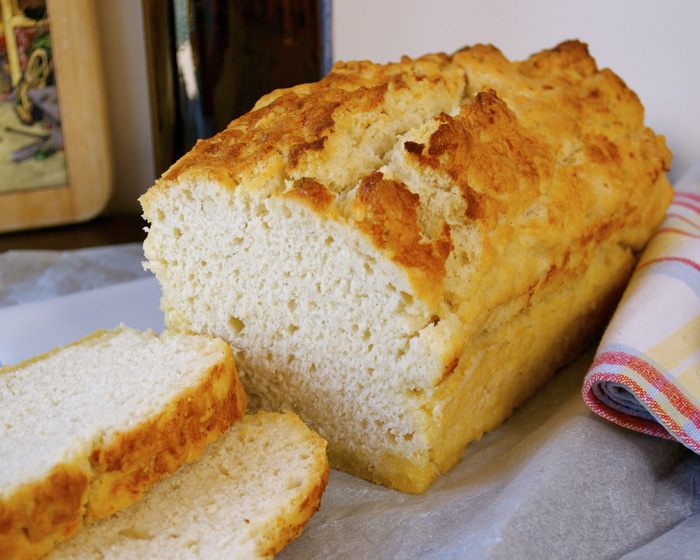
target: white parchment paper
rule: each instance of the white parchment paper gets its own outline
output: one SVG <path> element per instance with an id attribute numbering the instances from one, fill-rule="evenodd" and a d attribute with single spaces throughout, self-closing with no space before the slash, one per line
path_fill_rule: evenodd
<path id="1" fill-rule="evenodd" d="M 462 460 L 452 471 L 438 479 L 424 495 L 404 495 L 333 470 L 321 508 L 302 535 L 279 555 L 280 559 L 492 559 L 551 558 L 700 559 L 700 458 L 679 444 L 624 430 L 594 416 L 584 405 L 579 394 L 583 377 L 592 356 L 591 352 L 559 374 L 522 407 L 504 425 L 468 447 Z M 148 276 L 141 269 L 142 252 L 138 244 L 69 252 L 29 251 L 0 253 L 0 307 L 38 300 Z"/>
<path id="2" fill-rule="evenodd" d="M 311 521 L 304 535 L 279 556 L 285 559 L 337 558 L 478 559 L 617 558 L 659 538 L 670 537 L 677 525 L 679 546 L 688 555 L 659 556 L 653 548 L 637 550 L 635 558 L 700 558 L 700 531 L 681 530 L 681 524 L 689 518 L 699 527 L 693 512 L 700 511 L 696 490 L 700 477 L 700 459 L 679 444 L 628 431 L 599 419 L 586 408 L 580 396 L 581 382 L 592 356 L 591 352 L 558 375 L 522 407 L 505 424 L 468 448 L 459 466 L 436 481 L 423 496 L 405 495 L 367 483 L 334 471 L 320 511 Z"/>
<path id="3" fill-rule="evenodd" d="M 90 248 L 66 252 L 41 250 L 9 251 L 0 254 L 0 306 L 7 306 L 35 301 L 82 291 L 122 282 L 152 276 L 149 272 L 143 270 L 142 263 L 144 259 L 141 244 L 134 243 L 114 246 Z"/>

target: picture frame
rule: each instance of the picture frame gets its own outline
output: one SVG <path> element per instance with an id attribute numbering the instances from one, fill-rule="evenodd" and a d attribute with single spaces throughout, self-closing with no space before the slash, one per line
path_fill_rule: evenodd
<path id="1" fill-rule="evenodd" d="M 66 180 L 54 184 L 37 186 L 23 185 L 2 189 L 3 174 L 9 185 L 13 168 L 0 162 L 0 233 L 84 221 L 96 216 L 105 208 L 112 190 L 113 173 L 109 141 L 107 104 L 95 0 L 46 0 L 50 34 L 51 61 L 55 82 L 54 103 L 57 96 L 62 155 L 65 159 L 65 175 L 56 174 Z M 23 14 L 15 16 L 22 0 L 1 0 L 4 33 L 13 33 L 11 17 L 15 17 L 21 26 Z M 15 59 L 13 73 L 17 81 L 17 63 Z M 16 135 L 23 131 L 10 130 Z M 26 136 L 33 134 L 24 130 Z M 7 131 L 7 125 L 0 132 Z"/>

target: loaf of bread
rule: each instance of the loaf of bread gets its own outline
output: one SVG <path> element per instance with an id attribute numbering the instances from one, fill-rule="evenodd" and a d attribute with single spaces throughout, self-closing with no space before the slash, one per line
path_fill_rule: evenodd
<path id="1" fill-rule="evenodd" d="M 194 460 L 236 420 L 245 413 L 246 397 L 238 377 L 229 346 L 220 339 L 171 333 L 160 336 L 124 328 L 98 332 L 71 345 L 10 368 L 0 370 L 0 559 L 35 559 L 75 533 L 87 521 L 106 517 L 136 501 L 147 489 L 185 463 Z"/>
<path id="2" fill-rule="evenodd" d="M 129 508 L 91 526 L 55 549 L 46 560 L 68 560 L 201 559 L 252 560 L 271 557 L 297 536 L 318 507 L 327 481 L 328 467 L 324 440 L 307 428 L 296 415 L 259 412 L 239 421 L 196 462 L 186 466 L 145 495 L 143 499 Z"/>
<path id="3" fill-rule="evenodd" d="M 169 169 L 141 200 L 150 228 L 145 246 L 148 265 L 162 285 L 162 305 L 169 328 L 224 337 L 232 344 L 240 374 L 254 406 L 294 410 L 329 442 L 330 465 L 403 491 L 420 492 L 458 460 L 466 444 L 499 424 L 558 368 L 575 356 L 610 313 L 641 249 L 664 214 L 672 193 L 665 174 L 671 157 L 663 139 L 643 124 L 643 107 L 635 94 L 610 69 L 599 70 L 584 44 L 571 40 L 519 62 L 509 62 L 497 48 L 485 45 L 383 65 L 366 62 L 338 63 L 322 81 L 273 92 L 216 136 L 200 142 Z"/>

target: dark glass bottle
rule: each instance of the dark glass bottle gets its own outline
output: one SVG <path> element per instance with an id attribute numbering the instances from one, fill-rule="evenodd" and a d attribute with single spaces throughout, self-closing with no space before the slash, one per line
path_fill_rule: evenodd
<path id="1" fill-rule="evenodd" d="M 225 128 L 231 120 L 251 109 L 257 99 L 273 89 L 318 80 L 331 68 L 330 0 L 143 0 L 149 80 L 153 125 L 156 172 L 160 174 L 174 161 L 193 146 L 197 139 L 208 137 Z"/>

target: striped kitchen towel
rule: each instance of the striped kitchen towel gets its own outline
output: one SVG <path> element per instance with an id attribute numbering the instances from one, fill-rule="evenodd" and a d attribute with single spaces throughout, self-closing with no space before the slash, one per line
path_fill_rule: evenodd
<path id="1" fill-rule="evenodd" d="M 700 455 L 700 165 L 697 165 L 678 185 L 666 218 L 644 252 L 614 316 L 603 337 L 595 359 L 584 381 L 583 396 L 586 403 L 595 413 L 619 425 L 656 436 L 679 441 Z"/>

